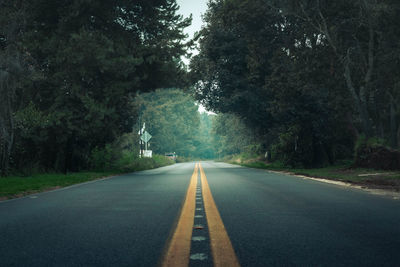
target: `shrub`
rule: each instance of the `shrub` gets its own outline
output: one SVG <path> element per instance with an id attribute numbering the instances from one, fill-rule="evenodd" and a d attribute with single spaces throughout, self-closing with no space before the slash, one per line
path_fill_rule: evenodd
<path id="1" fill-rule="evenodd" d="M 177 156 L 176 161 L 178 163 L 188 162 L 192 161 L 192 159 L 188 157 L 181 156 Z"/>
<path id="2" fill-rule="evenodd" d="M 90 159 L 90 165 L 91 169 L 98 171 L 105 171 L 114 169 L 116 161 L 121 158 L 121 152 L 118 152 L 118 150 L 114 149 L 111 144 L 107 144 L 104 148 L 99 148 L 97 147 L 92 151 Z"/>
<path id="3" fill-rule="evenodd" d="M 355 166 L 359 167 L 368 168 L 387 170 L 400 170 L 400 151 L 391 149 L 385 146 L 383 140 L 375 138 L 368 139 L 363 136 L 360 136 L 356 143 L 355 152 Z"/>

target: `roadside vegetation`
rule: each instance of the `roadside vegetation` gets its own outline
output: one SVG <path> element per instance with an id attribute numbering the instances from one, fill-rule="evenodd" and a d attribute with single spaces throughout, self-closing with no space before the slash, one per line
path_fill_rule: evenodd
<path id="1" fill-rule="evenodd" d="M 337 162 L 335 164 L 324 167 L 316 168 L 291 168 L 279 161 L 271 162 L 267 161 L 264 156 L 250 155 L 246 153 L 242 154 L 227 156 L 220 160 L 228 163 L 235 164 L 251 168 L 255 168 L 306 176 L 313 178 L 319 178 L 343 182 L 354 184 L 369 188 L 391 190 L 396 191 L 400 191 L 400 171 L 376 169 L 355 167 L 353 160 L 345 160 Z"/>
<path id="2" fill-rule="evenodd" d="M 57 4 L 46 1 L 16 1 L 6 0 L 0 2 L 0 197 L 9 197 L 90 180 L 105 176 L 159 167 L 175 163 L 163 156 L 166 151 L 156 151 L 152 159 L 139 159 L 138 113 L 134 106 L 134 99 L 139 92 L 150 92 L 160 88 L 186 86 L 184 65 L 178 59 L 186 53 L 184 28 L 190 25 L 190 18 L 184 18 L 176 13 L 178 7 L 175 0 L 165 0 L 154 3 L 127 1 L 97 1 L 93 2 L 63 1 Z"/>
<path id="3" fill-rule="evenodd" d="M 298 0 L 282 1 L 260 0 L 251 1 L 231 0 L 210 1 L 208 12 L 204 16 L 205 24 L 198 36 L 200 51 L 191 61 L 191 74 L 195 81 L 196 97 L 208 109 L 218 113 L 213 126 L 213 139 L 216 157 L 227 161 L 253 167 L 281 170 L 321 177 L 377 185 L 398 186 L 398 176 L 400 169 L 400 79 L 399 70 L 400 40 L 398 16 L 400 5 L 397 1 L 308 1 Z"/>
<path id="4" fill-rule="evenodd" d="M 391 0 L 330 1 L 306 0 L 275 1 L 271 0 L 210 0 L 204 19 L 204 25 L 193 40 L 187 41 L 184 32 L 191 19 L 177 15 L 178 6 L 176 0 L 144 1 L 61 1 L 61 6 L 52 1 L 5 0 L 0 3 L 0 181 L 6 185 L 7 180 L 24 181 L 15 177 L 42 177 L 77 175 L 84 180 L 106 175 L 146 169 L 172 163 L 160 155 L 150 160 L 139 158 L 139 132 L 144 127 L 152 136 L 149 149 L 155 154 L 176 153 L 178 162 L 200 159 L 227 159 L 239 163 L 234 155 L 240 155 L 240 164 L 263 168 L 272 168 L 354 181 L 371 181 L 376 184 L 395 181 L 400 167 L 400 39 L 399 2 Z M 195 47 L 200 51 L 191 57 L 189 68 L 179 60 Z M 359 174 L 365 170 L 371 173 L 378 169 L 386 174 L 363 178 Z M 214 113 L 198 113 L 199 104 Z M 62 185 L 50 184 L 42 188 Z"/>
<path id="5" fill-rule="evenodd" d="M 219 137 L 216 147 L 216 155 L 220 157 L 231 154 L 252 153 L 263 155 L 267 152 L 276 160 L 291 168 L 319 168 L 350 159 L 359 167 L 383 169 L 400 169 L 400 74 L 400 40 L 398 15 L 400 10 L 400 2 L 391 0 L 375 1 L 339 1 L 297 0 L 283 1 L 261 0 L 248 1 L 234 0 L 218 0 L 210 2 L 209 8 L 204 17 L 205 24 L 198 36 L 200 53 L 192 58 L 191 67 L 197 99 L 210 110 L 219 114 L 214 128 Z"/>
<path id="6" fill-rule="evenodd" d="M 9 176 L 21 171 L 28 173 L 62 173 L 77 172 L 100 167 L 95 156 L 101 151 L 106 150 L 123 136 L 132 132 L 138 117 L 132 102 L 138 92 L 149 92 L 158 88 L 185 87 L 184 67 L 178 58 L 186 54 L 185 36 L 183 29 L 190 24 L 191 19 L 177 15 L 178 7 L 175 0 L 163 0 L 149 3 L 145 1 L 102 0 L 96 1 L 22 1 L 5 0 L 0 2 L 0 176 Z"/>
<path id="7" fill-rule="evenodd" d="M 170 153 L 175 152 L 178 156 L 177 160 L 182 161 L 191 159 L 210 158 L 214 158 L 214 150 L 212 140 L 213 115 L 209 115 L 205 112 L 199 113 L 198 109 L 199 107 L 190 91 L 174 88 L 165 88 L 163 89 L 158 89 L 153 92 L 138 94 L 133 102 L 133 106 L 140 118 L 141 123 L 145 122 L 146 130 L 152 134 L 153 139 L 150 143 L 150 149 L 159 154 Z M 133 128 L 139 130 L 139 126 L 137 123 Z"/>
<path id="8" fill-rule="evenodd" d="M 173 161 L 163 156 L 158 155 L 154 155 L 153 158 L 135 158 L 133 161 L 131 155 L 126 155 L 111 166 L 98 168 L 92 171 L 87 171 L 73 172 L 65 174 L 59 173 L 45 173 L 12 175 L 7 177 L 0 178 L 0 200 L 18 197 L 39 192 L 50 190 L 98 179 L 110 176 L 126 173 L 144 170 L 151 169 L 173 164 Z"/>

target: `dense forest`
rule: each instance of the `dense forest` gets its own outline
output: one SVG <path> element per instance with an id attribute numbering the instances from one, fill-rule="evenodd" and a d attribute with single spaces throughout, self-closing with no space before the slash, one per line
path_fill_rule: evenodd
<path id="1" fill-rule="evenodd" d="M 137 117 L 131 101 L 138 91 L 145 92 L 164 87 L 181 86 L 184 82 L 183 78 L 184 68 L 179 58 L 186 53 L 185 35 L 182 30 L 190 24 L 190 18 L 184 18 L 176 13 L 178 6 L 174 0 L 141 1 L 104 0 L 94 1 L 73 1 L 57 0 L 53 1 L 1 0 L 0 6 L 0 172 L 6 175 L 11 169 L 36 168 L 40 170 L 73 171 L 90 168 L 90 156 L 95 148 L 101 148 L 114 141 L 123 134 L 131 131 Z"/>
<path id="2" fill-rule="evenodd" d="M 183 158 L 221 158 L 228 155 L 243 153 L 268 156 L 268 160 L 279 161 L 288 166 L 316 167 L 332 164 L 342 159 L 353 159 L 370 162 L 369 154 L 379 153 L 387 156 L 373 156 L 388 167 L 399 166 L 400 122 L 400 2 L 393 0 L 326 1 L 322 0 L 210 0 L 204 19 L 204 26 L 190 42 L 183 31 L 192 20 L 177 14 L 178 6 L 175 0 L 128 1 L 2 0 L 0 4 L 0 175 L 8 175 L 16 170 L 65 172 L 102 168 L 125 153 L 133 159 L 139 155 L 139 130 L 144 122 L 151 135 L 150 148 L 156 154 L 175 152 Z M 190 66 L 184 66 L 181 58 L 194 46 L 200 52 L 191 58 Z M 198 113 L 199 103 L 216 114 Z"/>
<path id="3" fill-rule="evenodd" d="M 197 37 L 200 53 L 191 60 L 191 76 L 195 83 L 196 97 L 207 108 L 217 113 L 231 114 L 237 116 L 255 136 L 255 149 L 272 152 L 272 157 L 290 166 L 313 167 L 333 163 L 340 159 L 353 157 L 355 145 L 360 160 L 369 156 L 364 154 L 376 149 L 389 155 L 389 159 L 377 158 L 378 162 L 388 160 L 391 167 L 400 166 L 399 155 L 385 147 L 398 148 L 400 140 L 400 29 L 399 25 L 400 3 L 392 0 L 376 1 L 372 0 L 336 1 L 312 0 L 289 0 L 285 1 L 263 0 L 217 0 L 209 2 L 209 9 L 204 18 L 205 25 Z"/>

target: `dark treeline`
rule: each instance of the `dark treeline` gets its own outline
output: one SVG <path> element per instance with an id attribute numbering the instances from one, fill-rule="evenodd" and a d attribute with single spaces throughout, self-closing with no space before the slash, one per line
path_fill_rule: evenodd
<path id="1" fill-rule="evenodd" d="M 162 87 L 182 86 L 184 70 L 180 58 L 185 52 L 183 29 L 190 24 L 190 19 L 185 19 L 176 14 L 177 7 L 175 0 L 133 1 L 116 0 L 74 1 L 58 0 L 51 1 L 43 0 L 1 0 L 0 5 L 0 173 L 5 174 L 12 170 L 31 169 L 65 171 L 73 171 L 90 168 L 90 159 L 94 149 L 97 154 L 100 149 L 126 132 L 130 132 L 137 118 L 132 102 L 137 91 L 145 92 Z"/>
<path id="2" fill-rule="evenodd" d="M 244 136 L 255 135 L 243 141 L 260 145 L 252 147 L 259 153 L 272 150 L 272 156 L 288 165 L 310 167 L 333 163 L 339 159 L 349 158 L 353 156 L 355 144 L 360 142 L 377 143 L 398 149 L 400 140 L 400 22 L 400 2 L 393 0 L 355 0 L 351 1 L 299 0 L 276 1 L 272 0 L 214 0 L 209 2 L 209 9 L 205 16 L 205 25 L 197 37 L 201 52 L 191 60 L 192 77 L 195 83 L 197 99 L 210 110 L 237 116 L 218 120 L 232 123 L 219 129 L 223 136 L 233 136 L 235 132 Z M 247 127 L 234 128 L 238 118 Z"/>
<path id="3" fill-rule="evenodd" d="M 84 169 L 107 169 L 129 162 L 138 155 L 138 139 L 139 119 L 146 122 L 146 128 L 153 136 L 150 148 L 156 153 L 176 152 L 180 156 L 191 158 L 210 158 L 246 152 L 262 155 L 267 151 L 269 156 L 290 166 L 314 167 L 333 163 L 338 160 L 353 158 L 370 162 L 369 152 L 394 156 L 386 147 L 399 148 L 400 142 L 400 2 L 393 0 L 326 1 L 322 0 L 212 0 L 204 17 L 205 25 L 194 40 L 185 44 L 183 30 L 191 21 L 176 14 L 176 0 L 129 1 L 1 0 L 0 5 L 0 174 L 5 175 L 15 171 L 78 171 Z M 196 40 L 200 53 L 192 58 L 189 74 L 180 59 Z M 191 81 L 194 86 L 196 100 L 219 115 L 200 114 L 189 89 Z M 375 156 L 374 162 L 386 162 Z M 384 164 L 392 167 L 394 160 Z M 156 88 L 187 88 L 183 89 L 160 89 Z"/>

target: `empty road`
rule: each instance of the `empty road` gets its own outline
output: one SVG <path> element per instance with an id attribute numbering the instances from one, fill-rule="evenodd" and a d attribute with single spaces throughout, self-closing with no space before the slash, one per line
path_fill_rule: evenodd
<path id="1" fill-rule="evenodd" d="M 177 164 L 157 169 L 128 174 L 81 184 L 53 191 L 31 195 L 23 198 L 0 202 L 0 266 L 217 266 L 400 266 L 400 201 L 354 189 L 291 176 L 215 162 L 193 162 Z"/>

